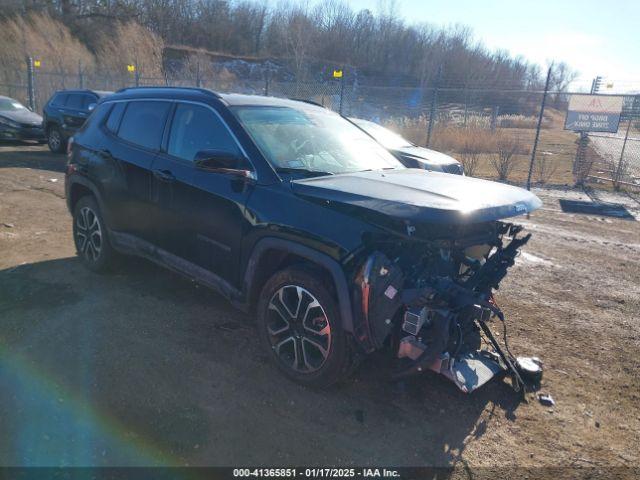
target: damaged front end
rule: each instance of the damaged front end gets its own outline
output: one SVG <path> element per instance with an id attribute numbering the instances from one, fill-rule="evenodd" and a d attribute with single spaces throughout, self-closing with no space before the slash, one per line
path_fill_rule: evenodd
<path id="1" fill-rule="evenodd" d="M 356 340 L 368 352 L 388 346 L 392 348 L 398 364 L 393 377 L 397 379 L 429 370 L 442 374 L 452 381 L 464 392 L 472 392 L 498 374 L 505 372 L 511 376 L 514 390 L 524 391 L 528 382 L 539 380 L 542 367 L 537 359 L 515 358 L 509 350 L 503 314 L 493 298 L 493 294 L 513 264 L 520 248 L 528 242 L 531 234 L 523 235 L 521 226 L 498 221 L 458 227 L 437 238 L 429 238 L 408 227 L 408 235 L 401 238 L 386 238 L 372 239 L 366 254 L 362 255 L 353 284 L 355 312 L 354 324 Z M 498 319 L 503 325 L 502 345 L 488 327 L 493 319 Z"/>

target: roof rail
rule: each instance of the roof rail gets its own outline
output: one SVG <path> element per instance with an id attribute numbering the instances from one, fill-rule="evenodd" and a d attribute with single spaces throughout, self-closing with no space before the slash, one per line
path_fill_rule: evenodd
<path id="1" fill-rule="evenodd" d="M 289 98 L 289 100 L 297 101 L 313 105 L 318 106 L 324 108 L 326 108 L 323 104 L 316 102 L 312 100 L 296 98 Z"/>
<path id="2" fill-rule="evenodd" d="M 123 88 L 116 91 L 115 93 L 120 93 L 144 89 L 171 89 L 192 90 L 211 95 L 217 98 L 221 98 L 219 94 L 211 90 L 197 87 L 168 86 L 157 85 L 155 86 L 149 86 L 127 87 Z"/>

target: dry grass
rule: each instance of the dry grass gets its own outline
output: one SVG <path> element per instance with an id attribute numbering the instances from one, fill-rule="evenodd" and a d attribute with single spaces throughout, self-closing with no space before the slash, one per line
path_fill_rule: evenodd
<path id="1" fill-rule="evenodd" d="M 210 55 L 205 51 L 192 50 L 181 62 L 181 68 L 172 72 L 169 76 L 179 79 L 183 82 L 186 80 L 186 85 L 196 85 L 198 78 L 200 81 L 200 85 L 205 88 L 209 88 L 215 90 L 232 90 L 233 86 L 237 84 L 237 79 L 236 75 L 225 68 L 219 69 L 215 69 Z"/>
<path id="2" fill-rule="evenodd" d="M 25 57 L 30 56 L 41 61 L 42 69 L 53 72 L 62 72 L 77 71 L 79 62 L 88 67 L 94 66 L 94 58 L 87 48 L 76 38 L 64 24 L 44 14 L 31 14 L 27 15 L 4 19 L 0 24 L 0 63 L 3 67 L 3 72 L 12 69 L 25 71 Z"/>
<path id="3" fill-rule="evenodd" d="M 161 38 L 146 28 L 134 22 L 118 23 L 114 29 L 108 34 L 103 34 L 98 43 L 100 47 L 96 53 L 99 70 L 113 74 L 127 74 L 127 64 L 136 64 L 140 75 L 148 77 L 162 77 L 162 57 L 164 45 Z"/>

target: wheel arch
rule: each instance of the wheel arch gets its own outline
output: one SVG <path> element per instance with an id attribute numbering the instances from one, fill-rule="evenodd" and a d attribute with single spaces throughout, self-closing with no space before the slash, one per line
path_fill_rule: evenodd
<path id="1" fill-rule="evenodd" d="M 68 185 L 66 193 L 67 206 L 69 211 L 73 214 L 74 209 L 79 199 L 89 194 L 95 198 L 106 222 L 106 212 L 102 198 L 98 190 L 94 184 L 82 177 L 74 176 L 75 178 L 68 179 Z"/>
<path id="2" fill-rule="evenodd" d="M 304 245 L 288 240 L 272 237 L 268 237 L 261 240 L 255 245 L 248 260 L 244 274 L 243 293 L 248 309 L 255 308 L 262 287 L 273 274 L 292 265 L 302 264 L 306 267 L 314 270 L 324 277 L 336 297 L 338 304 L 342 326 L 347 332 L 353 332 L 353 321 L 350 295 L 345 275 L 339 263 L 327 255 Z"/>

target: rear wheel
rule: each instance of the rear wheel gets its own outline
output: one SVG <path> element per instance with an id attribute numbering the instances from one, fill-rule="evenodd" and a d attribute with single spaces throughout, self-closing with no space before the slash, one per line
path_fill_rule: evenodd
<path id="1" fill-rule="evenodd" d="M 74 208 L 73 221 L 73 232 L 76 249 L 78 255 L 85 266 L 95 272 L 102 272 L 107 270 L 113 265 L 115 254 L 109 242 L 105 225 L 96 201 L 92 196 L 83 196 L 76 204 Z"/>
<path id="2" fill-rule="evenodd" d="M 300 268 L 290 268 L 275 274 L 267 283 L 262 291 L 258 307 L 258 321 L 263 343 L 269 351 L 273 361 L 284 374 L 298 383 L 313 387 L 326 387 L 340 380 L 349 372 L 352 359 L 347 336 L 342 328 L 338 312 L 337 302 L 314 273 Z"/>
<path id="3" fill-rule="evenodd" d="M 52 124 L 47 130 L 47 142 L 50 150 L 54 153 L 61 153 L 65 151 L 66 145 L 66 141 L 63 136 L 58 126 Z"/>

